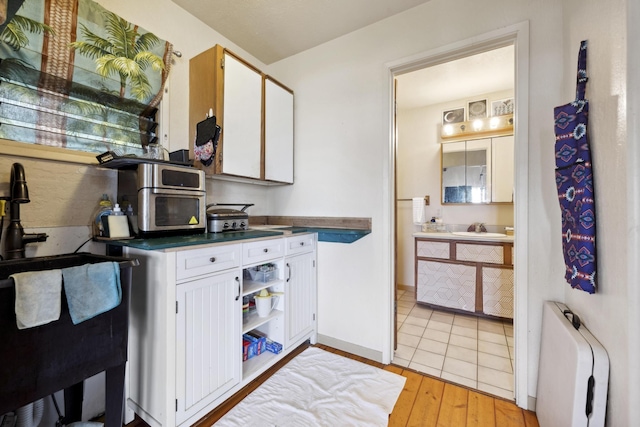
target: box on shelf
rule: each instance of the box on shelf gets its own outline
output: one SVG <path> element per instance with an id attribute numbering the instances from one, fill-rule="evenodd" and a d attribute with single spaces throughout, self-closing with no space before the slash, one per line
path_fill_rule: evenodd
<path id="1" fill-rule="evenodd" d="M 253 331 L 251 331 L 246 334 L 247 335 L 251 338 L 255 339 L 257 343 L 257 354 L 259 354 L 263 353 L 266 349 L 266 337 L 257 334 Z"/>
<path id="2" fill-rule="evenodd" d="M 257 337 L 247 334 L 243 334 L 243 361 L 249 360 L 249 359 L 262 353 L 264 349 L 261 345 L 260 341 Z M 246 358 L 244 357 L 246 353 Z"/>
<path id="3" fill-rule="evenodd" d="M 244 278 L 252 281 L 265 283 L 274 280 L 278 278 L 277 269 L 272 263 L 245 269 L 244 272 Z"/>
<path id="4" fill-rule="evenodd" d="M 280 354 L 278 353 L 282 352 L 283 347 L 280 343 L 273 341 L 269 339 L 266 339 L 266 344 L 265 346 L 266 350 L 271 352 L 275 354 Z"/>
<path id="5" fill-rule="evenodd" d="M 243 339 L 243 361 L 245 361 L 254 356 L 251 351 L 251 341 L 250 341 Z"/>
<path id="6" fill-rule="evenodd" d="M 282 350 L 283 348 L 282 344 L 281 344 L 270 339 L 263 333 L 259 331 L 255 330 L 254 330 L 250 332 L 255 336 L 260 337 L 265 339 L 265 349 L 275 354 L 279 354 Z"/>

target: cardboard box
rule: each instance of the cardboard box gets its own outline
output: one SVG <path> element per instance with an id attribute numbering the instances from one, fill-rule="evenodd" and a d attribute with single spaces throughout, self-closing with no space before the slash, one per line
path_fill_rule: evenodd
<path id="1" fill-rule="evenodd" d="M 260 354 L 266 351 L 266 338 L 265 336 L 254 331 L 251 331 L 246 334 L 248 339 L 256 340 L 257 344 L 257 354 Z"/>
<path id="2" fill-rule="evenodd" d="M 264 333 L 254 330 L 247 333 L 255 337 L 264 339 L 264 349 L 271 352 L 275 354 L 279 354 L 283 349 L 283 345 L 270 339 Z"/>

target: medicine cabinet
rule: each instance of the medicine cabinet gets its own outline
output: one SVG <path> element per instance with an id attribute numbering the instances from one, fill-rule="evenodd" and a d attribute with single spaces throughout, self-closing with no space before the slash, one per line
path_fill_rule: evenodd
<path id="1" fill-rule="evenodd" d="M 513 135 L 499 137 L 442 143 L 441 148 L 442 157 L 441 161 L 442 169 L 441 179 L 442 185 L 442 204 L 513 203 L 514 140 Z"/>

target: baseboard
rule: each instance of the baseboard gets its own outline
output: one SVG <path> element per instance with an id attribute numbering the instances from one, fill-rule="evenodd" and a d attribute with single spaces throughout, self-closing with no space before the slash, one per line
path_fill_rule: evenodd
<path id="1" fill-rule="evenodd" d="M 397 284 L 396 287 L 399 290 L 401 290 L 413 292 L 415 289 L 415 287 L 411 285 Z"/>
<path id="2" fill-rule="evenodd" d="M 324 345 L 340 350 L 378 362 L 382 364 L 382 352 L 374 350 L 364 347 L 320 334 L 317 334 L 317 342 Z"/>
<path id="3" fill-rule="evenodd" d="M 527 408 L 524 409 L 535 412 L 536 405 L 537 401 L 537 397 L 527 396 Z"/>

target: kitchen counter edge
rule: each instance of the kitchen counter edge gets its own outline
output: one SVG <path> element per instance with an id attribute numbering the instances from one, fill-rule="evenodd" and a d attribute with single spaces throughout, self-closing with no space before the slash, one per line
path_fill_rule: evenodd
<path id="1" fill-rule="evenodd" d="M 220 233 L 208 233 L 180 236 L 157 237 L 153 238 L 111 240 L 104 242 L 109 245 L 121 247 L 129 247 L 146 250 L 160 250 L 193 246 L 227 243 L 231 242 L 292 235 L 304 233 L 318 233 L 318 242 L 351 243 L 369 234 L 371 230 L 340 229 L 305 227 L 283 227 L 263 230 L 257 229 Z"/>

